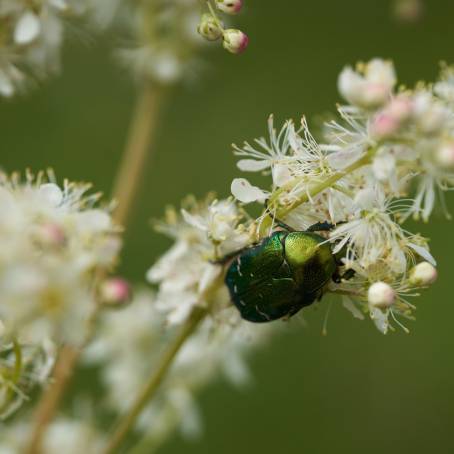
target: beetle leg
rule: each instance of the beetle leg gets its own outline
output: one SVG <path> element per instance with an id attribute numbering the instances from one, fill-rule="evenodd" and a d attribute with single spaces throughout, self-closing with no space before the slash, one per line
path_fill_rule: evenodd
<path id="1" fill-rule="evenodd" d="M 346 223 L 346 221 L 337 222 L 336 224 L 331 223 L 327 221 L 323 221 L 325 222 L 319 222 L 309 227 L 306 231 L 307 232 L 327 231 L 331 231 L 332 230 L 338 226 Z"/>
<path id="2" fill-rule="evenodd" d="M 311 226 L 307 229 L 306 228 L 306 232 L 331 231 L 332 230 L 337 226 L 327 221 L 324 222 L 319 222 Z"/>
<path id="3" fill-rule="evenodd" d="M 343 274 L 340 274 L 337 270 L 332 277 L 332 280 L 337 284 L 343 283 L 341 282 L 343 281 L 347 281 L 353 278 L 356 273 L 356 271 L 350 268 L 346 270 Z"/>
<path id="4" fill-rule="evenodd" d="M 279 227 L 280 227 L 289 232 L 295 232 L 296 230 L 287 224 L 280 220 L 273 217 L 270 211 L 269 213 L 270 217 L 272 217 L 274 223 Z M 266 199 L 264 205 L 265 207 L 268 212 L 268 199 Z"/>
<path id="5" fill-rule="evenodd" d="M 278 219 L 274 219 L 275 224 L 280 227 L 289 232 L 296 232 L 296 230 L 295 229 L 291 227 L 287 224 L 282 221 L 281 221 Z"/>
<path id="6" fill-rule="evenodd" d="M 351 269 L 347 269 L 343 274 L 342 273 L 341 280 L 347 280 L 347 281 L 351 279 L 355 276 L 356 272 L 355 270 L 350 268 Z"/>

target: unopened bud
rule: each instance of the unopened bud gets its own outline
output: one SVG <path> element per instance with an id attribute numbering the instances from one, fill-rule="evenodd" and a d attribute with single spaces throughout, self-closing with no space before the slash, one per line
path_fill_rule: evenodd
<path id="1" fill-rule="evenodd" d="M 222 35 L 223 31 L 219 23 L 214 16 L 208 13 L 204 13 L 202 17 L 197 29 L 198 33 L 207 40 L 212 41 L 218 40 Z"/>
<path id="2" fill-rule="evenodd" d="M 243 0 L 215 0 L 217 9 L 218 9 L 223 12 L 229 14 L 237 14 L 241 9 L 243 4 Z"/>
<path id="3" fill-rule="evenodd" d="M 401 122 L 395 118 L 387 112 L 381 112 L 373 119 L 370 128 L 370 133 L 373 138 L 378 140 L 387 138 L 393 136 L 399 129 Z"/>
<path id="4" fill-rule="evenodd" d="M 36 233 L 36 238 L 40 245 L 46 247 L 59 247 L 64 245 L 66 240 L 66 236 L 64 230 L 59 225 L 52 223 L 46 223 L 38 227 Z"/>
<path id="5" fill-rule="evenodd" d="M 370 131 L 372 137 L 379 140 L 393 136 L 409 118 L 412 112 L 412 104 L 410 100 L 407 96 L 402 95 L 395 98 L 382 110 L 376 115 L 371 124 Z"/>
<path id="6" fill-rule="evenodd" d="M 410 272 L 409 280 L 411 285 L 418 286 L 427 286 L 435 282 L 438 274 L 436 268 L 431 264 L 427 262 L 421 262 L 414 267 Z"/>
<path id="7" fill-rule="evenodd" d="M 368 301 L 371 306 L 375 308 L 382 309 L 386 309 L 393 305 L 396 299 L 396 294 L 391 286 L 383 282 L 376 282 L 369 287 L 368 294 Z"/>
<path id="8" fill-rule="evenodd" d="M 130 287 L 127 281 L 119 277 L 106 279 L 101 285 L 100 288 L 100 301 L 104 304 L 116 306 L 129 302 L 130 298 Z"/>
<path id="9" fill-rule="evenodd" d="M 446 143 L 436 151 L 436 159 L 439 165 L 443 167 L 452 168 L 454 168 L 454 143 Z"/>
<path id="10" fill-rule="evenodd" d="M 247 35 L 241 31 L 237 29 L 228 29 L 224 31 L 223 38 L 223 47 L 228 51 L 234 54 L 240 54 L 245 50 L 249 43 L 249 39 Z"/>

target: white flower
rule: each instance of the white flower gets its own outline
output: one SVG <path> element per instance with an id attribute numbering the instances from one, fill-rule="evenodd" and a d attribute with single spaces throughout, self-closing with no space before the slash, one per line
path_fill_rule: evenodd
<path id="1" fill-rule="evenodd" d="M 351 104 L 366 108 L 374 108 L 382 105 L 387 102 L 391 94 L 396 81 L 395 71 L 392 63 L 379 59 L 374 59 L 366 64 L 359 64 L 356 72 L 350 67 L 346 67 L 340 74 L 338 82 L 338 89 L 342 96 Z"/>

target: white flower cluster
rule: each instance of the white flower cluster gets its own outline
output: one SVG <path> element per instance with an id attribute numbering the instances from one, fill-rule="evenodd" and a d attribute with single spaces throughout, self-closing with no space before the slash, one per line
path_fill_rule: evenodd
<path id="1" fill-rule="evenodd" d="M 91 185 L 66 182 L 60 188 L 52 173 L 32 175 L 28 172 L 24 182 L 17 173 L 10 176 L 0 173 L 0 211 L 5 214 L 0 218 L 0 235 L 2 246 L 0 253 L 0 318 L 5 326 L 6 333 L 23 342 L 38 344 L 47 339 L 60 343 L 65 342 L 79 345 L 84 335 L 84 325 L 93 308 L 96 288 L 95 283 L 98 272 L 108 269 L 114 264 L 120 245 L 117 229 L 113 225 L 109 210 L 96 207 L 100 194 L 86 195 Z"/>
<path id="2" fill-rule="evenodd" d="M 255 144 L 245 143 L 243 147 L 236 147 L 235 152 L 241 159 L 237 166 L 244 172 L 263 172 L 272 176 L 271 190 L 265 190 L 252 185 L 245 179 L 234 179 L 231 192 L 241 203 L 266 202 L 268 208 L 258 221 L 262 226 L 262 235 L 270 217 L 284 222 L 298 230 L 304 230 L 314 223 L 328 221 L 336 226 L 329 235 L 335 254 L 342 259 L 344 270 L 350 270 L 351 279 L 330 287 L 331 291 L 347 295 L 345 304 L 358 315 L 357 304 L 372 317 L 381 331 L 386 333 L 390 327 L 390 319 L 397 320 L 396 316 L 410 318 L 413 307 L 406 298 L 415 294 L 416 289 L 431 284 L 436 278 L 435 262 L 429 252 L 426 238 L 409 233 L 401 224 L 410 216 L 428 221 L 437 200 L 444 206 L 443 193 L 454 186 L 454 68 L 443 67 L 439 80 L 433 85 L 420 83 L 413 89 L 395 89 L 396 79 L 394 68 L 390 62 L 376 59 L 364 64 L 345 68 L 339 76 L 338 85 L 341 94 L 350 104 L 338 107 L 339 120 L 327 122 L 320 142 L 313 138 L 304 119 L 299 130 L 289 120 L 277 134 L 270 117 L 269 126 L 270 140 L 258 139 Z"/>
<path id="3" fill-rule="evenodd" d="M 246 245 L 250 240 L 250 236 L 245 225 L 240 223 L 243 219 L 243 214 L 232 200 L 214 200 L 210 195 L 205 202 L 197 203 L 193 198 L 189 198 L 183 203 L 182 218 L 171 208 L 167 213 L 166 222 L 157 224 L 157 229 L 175 239 L 175 243 L 148 272 L 147 277 L 151 283 L 160 285 L 156 305 L 168 314 L 168 320 L 170 324 L 177 324 L 184 321 L 194 306 L 198 304 L 204 304 L 203 297 L 204 292 L 221 273 L 221 267 L 212 263 L 228 254 L 237 250 Z M 214 298 L 218 307 L 229 307 L 229 298 L 225 288 L 221 287 Z"/>
<path id="4" fill-rule="evenodd" d="M 1 0 L 0 5 L 0 95 L 10 97 L 23 87 L 29 77 L 40 78 L 59 71 L 60 67 L 60 55 L 64 34 L 64 19 L 82 16 L 86 11 L 85 0 L 42 0 L 38 1 L 18 0 Z"/>
<path id="5" fill-rule="evenodd" d="M 195 0 L 147 0 L 139 2 L 130 1 L 124 2 L 112 0 L 90 0 L 92 8 L 92 13 L 99 25 L 103 27 L 113 27 L 124 34 L 123 42 L 131 43 L 116 52 L 119 59 L 127 69 L 131 69 L 139 81 L 148 80 L 166 84 L 177 82 L 186 74 L 191 72 L 195 50 L 204 42 L 197 34 L 197 25 L 199 18 L 199 2 Z"/>
<path id="6" fill-rule="evenodd" d="M 65 182 L 62 187 L 58 186 L 53 173 L 34 175 L 27 173 L 23 180 L 18 173 L 12 175 L 0 174 L 0 235 L 2 246 L 0 253 L 0 318 L 2 330 L 0 341 L 0 412 L 6 416 L 26 398 L 26 394 L 34 385 L 43 383 L 50 373 L 54 362 L 56 346 L 65 343 L 80 345 L 84 339 L 87 321 L 95 309 L 97 281 L 100 272 L 108 270 L 114 263 L 120 246 L 120 240 L 107 209 L 96 207 L 100 194 L 86 195 L 90 185 Z"/>

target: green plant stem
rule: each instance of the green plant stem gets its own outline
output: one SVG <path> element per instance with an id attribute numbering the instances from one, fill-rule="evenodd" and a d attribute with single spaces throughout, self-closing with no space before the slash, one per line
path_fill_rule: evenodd
<path id="1" fill-rule="evenodd" d="M 116 223 L 122 226 L 126 226 L 143 176 L 147 161 L 150 157 L 152 153 L 150 146 L 156 129 L 158 116 L 165 89 L 156 85 L 151 86 L 150 82 L 145 82 L 139 94 L 135 108 L 125 149 L 114 186 L 113 194 L 117 204 L 114 214 L 114 219 Z"/>
<path id="2" fill-rule="evenodd" d="M 173 362 L 174 359 L 187 339 L 190 337 L 208 313 L 206 308 L 196 307 L 192 312 L 176 337 L 164 353 L 159 363 L 142 390 L 125 416 L 120 420 L 108 445 L 104 451 L 104 454 L 112 454 L 117 451 L 128 434 L 146 405 L 152 399 Z"/>
<path id="3" fill-rule="evenodd" d="M 371 163 L 373 155 L 375 154 L 375 149 L 370 149 L 359 159 L 349 166 L 342 170 L 337 172 L 323 180 L 315 184 L 305 193 L 289 204 L 278 208 L 275 214 L 276 219 L 281 219 L 286 217 L 290 212 L 302 204 L 307 203 L 312 198 L 330 187 L 334 187 L 336 183 L 344 177 L 362 167 Z M 301 178 L 295 178 L 275 192 L 269 201 L 268 205 L 271 206 L 278 201 L 279 197 L 289 191 L 296 186 Z M 273 221 L 270 216 L 261 223 L 260 230 L 262 233 L 271 227 Z"/>

